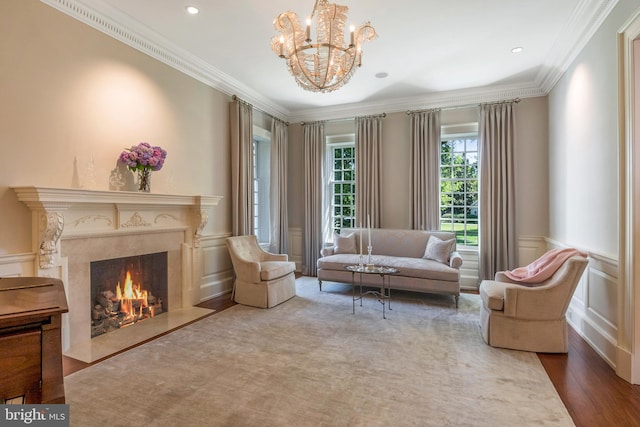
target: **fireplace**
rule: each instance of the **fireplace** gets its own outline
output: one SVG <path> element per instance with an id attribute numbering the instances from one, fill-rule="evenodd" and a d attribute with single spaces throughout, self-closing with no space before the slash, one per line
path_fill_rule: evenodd
<path id="1" fill-rule="evenodd" d="M 90 263 L 90 271 L 91 303 L 89 308 L 91 315 L 91 334 L 92 338 L 150 319 L 167 311 L 168 305 L 167 252 L 160 252 L 151 254 L 94 261 Z"/>
<path id="2" fill-rule="evenodd" d="M 91 363 L 209 314 L 212 311 L 195 306 L 209 289 L 204 289 L 210 279 L 203 274 L 211 266 L 204 263 L 206 251 L 214 251 L 209 240 L 205 248 L 201 247 L 201 238 L 211 239 L 211 227 L 207 224 L 221 198 L 217 196 L 197 196 L 35 187 L 13 187 L 19 199 L 32 210 L 32 248 L 35 254 L 33 275 L 60 278 L 65 284 L 69 313 L 62 316 L 62 338 L 64 354 L 75 359 Z M 117 285 L 120 281 L 122 294 L 126 279 L 126 271 L 117 277 L 108 276 L 102 279 L 106 288 L 94 291 L 91 284 L 94 263 L 106 260 L 123 258 L 125 263 L 143 263 L 144 255 L 164 253 L 165 265 L 151 268 L 152 277 L 138 280 L 135 272 L 130 272 L 132 285 L 154 286 L 146 292 L 157 298 L 152 317 L 143 321 L 123 322 L 113 331 L 95 336 L 92 332 L 93 311 L 97 293 L 111 291 L 117 299 Z M 132 309 L 151 315 L 139 298 L 129 298 Z M 166 277 L 157 280 L 152 274 L 162 270 Z M 155 289 L 155 283 L 163 280 L 165 290 Z M 111 307 L 111 314 L 121 316 L 120 312 Z M 123 267 L 107 267 L 119 272 Z M 221 244 L 220 251 L 227 249 Z M 158 314 L 160 306 L 163 314 Z"/>

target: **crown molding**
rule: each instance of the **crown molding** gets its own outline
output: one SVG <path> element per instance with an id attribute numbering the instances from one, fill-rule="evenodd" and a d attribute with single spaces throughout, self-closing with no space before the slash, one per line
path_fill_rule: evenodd
<path id="1" fill-rule="evenodd" d="M 511 86 L 493 86 L 438 92 L 424 95 L 368 102 L 363 102 L 299 110 L 289 116 L 289 122 L 303 122 L 321 120 L 330 120 L 356 116 L 399 112 L 435 108 L 448 108 L 478 105 L 482 103 L 519 98 L 537 97 L 546 95 L 540 88 L 530 85 L 513 85 Z"/>
<path id="2" fill-rule="evenodd" d="M 236 95 L 264 112 L 289 122 L 334 119 L 362 115 L 430 108 L 442 108 L 515 98 L 547 96 L 615 6 L 619 0 L 581 0 L 563 31 L 558 37 L 534 82 L 517 86 L 489 86 L 378 101 L 356 103 L 291 111 L 258 93 L 236 79 L 177 46 L 160 35 L 100 0 L 91 1 L 98 7 L 91 7 L 79 0 L 40 0 L 44 3 L 120 41 L 229 96 Z"/>
<path id="3" fill-rule="evenodd" d="M 559 34 L 534 83 L 546 94 L 550 92 L 599 28 L 618 2 L 618 0 L 581 0 L 563 31 Z"/>

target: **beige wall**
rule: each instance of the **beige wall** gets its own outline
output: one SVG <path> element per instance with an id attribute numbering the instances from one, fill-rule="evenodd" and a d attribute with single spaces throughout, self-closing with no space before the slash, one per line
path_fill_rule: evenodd
<path id="1" fill-rule="evenodd" d="M 33 185 L 66 188 L 78 185 L 88 189 L 108 190 L 108 177 L 122 149 L 143 141 L 161 146 L 169 152 L 163 170 L 152 173 L 152 192 L 179 194 L 203 194 L 224 196 L 215 217 L 209 219 L 208 229 L 218 234 L 230 231 L 230 197 L 228 133 L 228 107 L 229 97 L 35 0 L 2 0 L 0 4 L 1 51 L 0 86 L 2 109 L 0 116 L 0 255 L 31 251 L 29 210 L 19 202 L 9 186 Z"/>

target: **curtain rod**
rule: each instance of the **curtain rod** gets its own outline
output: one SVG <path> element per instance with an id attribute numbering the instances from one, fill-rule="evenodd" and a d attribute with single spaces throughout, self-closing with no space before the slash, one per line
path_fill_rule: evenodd
<path id="1" fill-rule="evenodd" d="M 359 116 L 343 118 L 335 119 L 325 120 L 310 122 L 301 122 L 299 123 L 303 126 L 306 124 L 325 122 L 332 122 L 339 121 L 354 120 L 360 118 L 384 118 L 386 117 L 386 113 L 380 113 L 382 114 L 373 115 Z"/>
<path id="2" fill-rule="evenodd" d="M 236 94 L 232 95 L 232 100 L 237 101 L 241 103 L 243 103 L 249 106 L 253 109 L 257 110 L 267 115 L 272 118 L 280 121 L 284 123 L 288 126 L 289 122 L 276 117 L 269 113 L 259 108 L 254 106 L 250 103 L 246 101 L 243 100 L 236 95 L 234 95 Z"/>
<path id="3" fill-rule="evenodd" d="M 437 108 L 433 108 L 421 110 L 409 110 L 405 113 L 408 115 L 425 112 L 429 112 L 441 110 L 452 110 L 465 108 L 478 107 L 485 105 L 492 105 L 509 103 L 513 102 L 514 103 L 518 103 L 522 100 L 519 98 L 512 99 L 492 102 L 478 103 L 447 107 Z"/>

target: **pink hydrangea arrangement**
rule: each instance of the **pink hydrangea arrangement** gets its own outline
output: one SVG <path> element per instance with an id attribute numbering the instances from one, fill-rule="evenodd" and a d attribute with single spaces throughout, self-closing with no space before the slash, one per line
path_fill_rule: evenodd
<path id="1" fill-rule="evenodd" d="M 162 168 L 167 155 L 167 152 L 159 146 L 152 146 L 146 142 L 142 142 L 123 151 L 120 155 L 119 160 L 127 165 L 128 168 L 133 171 L 140 170 L 146 170 L 157 171 Z"/>

